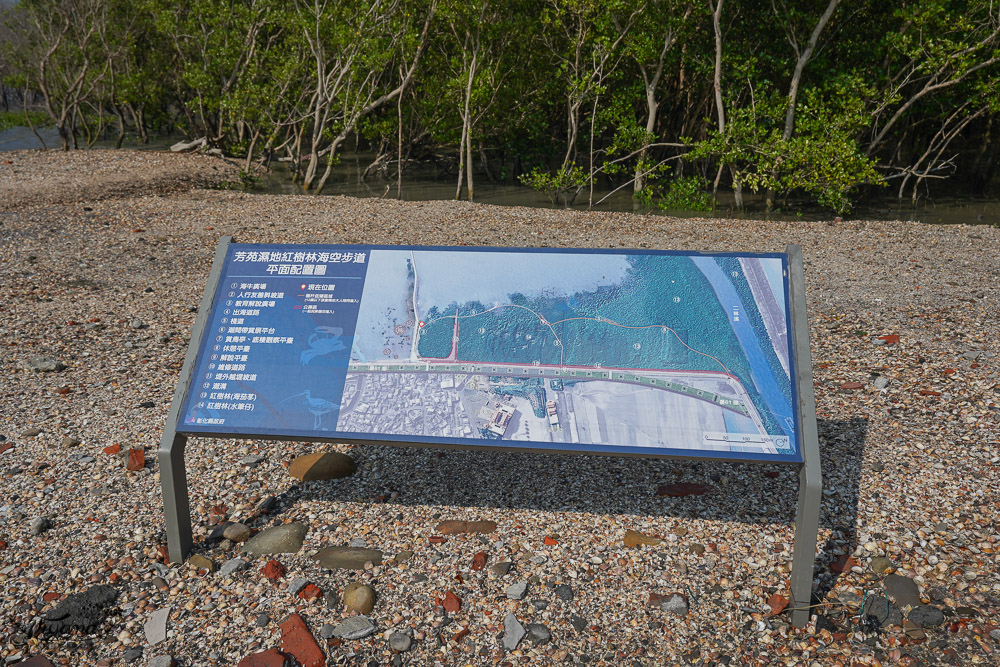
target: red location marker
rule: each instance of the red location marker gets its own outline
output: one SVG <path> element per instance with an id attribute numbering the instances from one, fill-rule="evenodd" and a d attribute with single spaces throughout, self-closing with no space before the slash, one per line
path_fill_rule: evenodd
<path id="1" fill-rule="evenodd" d="M 425 322 L 424 321 L 420 321 L 418 324 L 420 328 L 423 328 L 425 326 Z"/>
<path id="2" fill-rule="evenodd" d="M 306 284 L 301 284 L 300 287 L 301 290 L 305 290 L 307 286 Z"/>

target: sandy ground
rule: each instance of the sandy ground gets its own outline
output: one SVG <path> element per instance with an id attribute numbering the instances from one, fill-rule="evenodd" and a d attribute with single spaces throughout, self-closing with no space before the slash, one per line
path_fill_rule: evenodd
<path id="1" fill-rule="evenodd" d="M 208 158 L 132 153 L 62 154 L 51 152 L 0 166 L 0 470 L 0 652 L 8 665 L 35 654 L 66 665 L 150 664 L 233 665 L 249 654 L 282 645 L 280 623 L 291 612 L 302 616 L 331 664 L 387 665 L 474 664 L 705 665 L 1000 664 L 1000 578 L 997 565 L 1000 483 L 1000 229 L 858 221 L 803 223 L 691 219 L 498 207 L 464 203 L 269 196 L 186 188 L 172 175 L 215 172 Z M 793 469 L 772 466 L 245 441 L 193 440 L 187 453 L 197 553 L 219 566 L 238 555 L 238 545 L 205 540 L 222 520 L 245 522 L 253 530 L 294 521 L 309 527 L 299 553 L 246 558 L 249 567 L 224 577 L 187 565 L 166 567 L 159 549 L 165 541 L 155 452 L 216 244 L 223 234 L 244 242 L 453 244 L 782 251 L 788 242 L 803 245 L 824 479 L 813 621 L 801 632 L 775 611 L 787 594 L 797 476 Z M 94 632 L 45 634 L 37 619 L 67 598 L 100 582 L 116 587 L 118 597 Z M 354 476 L 331 482 L 300 483 L 286 472 L 292 457 L 317 450 L 349 453 L 359 465 Z M 339 599 L 351 581 L 374 588 L 373 633 L 362 639 L 325 638 L 349 615 Z M 324 570 L 309 555 L 322 547 L 353 544 L 380 550 L 385 560 L 362 570 Z M 441 519 L 494 521 L 495 533 L 440 536 Z M 657 486 L 677 482 L 705 483 L 711 490 L 702 496 L 659 497 Z M 504 649 L 504 619 L 510 614 L 531 633 L 513 650 Z M 298 577 L 319 586 L 325 596 L 309 602 L 294 594 Z M 627 529 L 662 538 L 656 546 L 626 547 Z M 145 468 L 127 472 L 124 451 L 145 448 Z M 273 557 L 288 569 L 276 583 L 265 578 L 261 568 Z M 66 366 L 62 371 L 34 372 L 28 362 L 40 356 Z M 167 608 L 166 638 L 152 646 L 158 610 Z M 660 608 L 673 592 L 687 599 L 686 614 Z M 523 601 L 508 598 L 508 586 L 529 582 Z M 394 632 L 413 640 L 405 653 L 389 644 Z M 109 159 L 131 165 L 97 179 Z M 52 526 L 34 535 L 30 525 L 41 516 Z M 270 496 L 277 502 L 267 513 L 256 508 Z M 481 551 L 485 569 L 472 565 Z"/>

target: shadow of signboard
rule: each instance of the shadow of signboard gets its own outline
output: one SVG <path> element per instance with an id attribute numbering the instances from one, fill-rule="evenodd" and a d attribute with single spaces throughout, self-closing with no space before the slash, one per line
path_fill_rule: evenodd
<path id="1" fill-rule="evenodd" d="M 610 516 L 663 517 L 676 519 L 760 524 L 762 536 L 772 525 L 793 523 L 798 489 L 797 467 L 790 466 L 726 462 L 456 450 L 356 445 L 351 453 L 359 465 L 359 473 L 348 479 L 307 484 L 285 494 L 284 504 L 321 502 L 332 497 L 385 503 L 387 521 L 394 506 L 424 506 L 437 508 L 442 518 L 463 518 L 466 510 L 496 508 L 550 512 L 586 513 Z M 836 577 L 827 564 L 855 547 L 861 465 L 867 436 L 868 419 L 859 418 L 850 420 L 818 420 L 824 476 L 824 497 L 817 562 L 821 594 L 832 588 Z M 709 493 L 676 498 L 656 496 L 658 485 L 689 482 L 711 486 Z M 432 534 L 435 522 L 413 526 L 414 536 Z M 479 513 L 476 518 L 488 518 L 488 513 Z"/>

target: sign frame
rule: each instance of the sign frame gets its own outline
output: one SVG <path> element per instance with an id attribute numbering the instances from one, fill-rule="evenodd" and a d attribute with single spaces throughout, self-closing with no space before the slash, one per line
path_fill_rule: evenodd
<path id="1" fill-rule="evenodd" d="M 804 273 L 800 246 L 789 244 L 786 248 L 788 272 L 789 304 L 792 350 L 796 361 L 793 388 L 798 420 L 801 462 L 761 461 L 746 458 L 591 451 L 503 446 L 503 451 L 557 454 L 589 454 L 607 456 L 714 461 L 728 461 L 797 466 L 799 470 L 799 491 L 796 515 L 790 590 L 792 624 L 801 628 L 808 622 L 814 569 L 822 485 L 804 284 Z M 160 442 L 158 456 L 167 538 L 169 562 L 183 562 L 194 546 L 184 454 L 189 438 L 258 439 L 440 448 L 459 450 L 497 451 L 498 446 L 372 438 L 356 439 L 340 436 L 330 438 L 230 433 L 185 432 L 181 419 L 204 335 L 208 326 L 229 246 L 234 242 L 232 237 L 224 236 L 219 240 Z"/>

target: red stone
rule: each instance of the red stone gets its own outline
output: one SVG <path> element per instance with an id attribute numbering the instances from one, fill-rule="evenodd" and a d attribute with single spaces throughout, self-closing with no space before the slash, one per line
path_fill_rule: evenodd
<path id="1" fill-rule="evenodd" d="M 8 543 L 4 540 L 0 539 L 0 551 L 2 551 L 6 549 L 8 545 Z"/>
<path id="2" fill-rule="evenodd" d="M 307 601 L 313 601 L 322 595 L 322 590 L 316 585 L 312 583 L 309 583 L 298 593 L 298 597 Z"/>
<path id="3" fill-rule="evenodd" d="M 479 571 L 484 569 L 486 562 L 486 556 L 485 552 L 481 551 L 474 555 L 472 562 L 471 567 L 473 571 Z"/>
<path id="4" fill-rule="evenodd" d="M 788 599 L 780 594 L 775 593 L 768 598 L 767 603 L 771 609 L 771 615 L 778 615 L 788 606 Z"/>
<path id="5" fill-rule="evenodd" d="M 948 368 L 944 370 L 943 369 L 942 374 L 946 375 L 950 375 L 956 373 L 956 369 L 952 368 Z"/>
<path id="6" fill-rule="evenodd" d="M 454 635 L 453 640 L 456 643 L 460 642 L 463 639 L 470 633 L 469 627 L 465 627 Z"/>
<path id="7" fill-rule="evenodd" d="M 238 663 L 237 667 L 283 667 L 286 663 L 286 656 L 277 648 L 273 648 L 262 652 L 251 654 L 245 657 Z"/>
<path id="8" fill-rule="evenodd" d="M 453 593 L 449 591 L 445 596 L 442 605 L 447 612 L 452 613 L 458 612 L 461 608 L 462 600 Z"/>
<path id="9" fill-rule="evenodd" d="M 302 617 L 297 614 L 292 614 L 279 626 L 282 632 L 281 641 L 281 650 L 295 658 L 304 667 L 323 667 L 326 663 L 326 657 L 313 636 Z"/>
<path id="10" fill-rule="evenodd" d="M 59 593 L 54 592 L 50 591 L 51 592 L 46 592 L 43 596 L 43 601 L 51 601 L 59 598 L 60 597 Z"/>
<path id="11" fill-rule="evenodd" d="M 941 392 L 933 390 L 927 389 L 921 389 L 919 393 L 922 396 L 941 396 Z"/>
<path id="12" fill-rule="evenodd" d="M 133 448 L 128 450 L 128 458 L 126 466 L 126 469 L 130 471 L 137 471 L 145 469 L 145 452 L 143 448 Z"/>
<path id="13" fill-rule="evenodd" d="M 694 483 L 676 483 L 674 484 L 662 485 L 657 488 L 657 496 L 680 497 L 694 495 L 702 495 L 711 490 L 710 486 L 704 484 Z"/>
<path id="14" fill-rule="evenodd" d="M 157 548 L 157 561 L 168 562 L 169 556 L 168 549 L 167 545 L 159 545 Z"/>
<path id="15" fill-rule="evenodd" d="M 864 385 L 860 382 L 845 382 L 841 384 L 840 388 L 844 390 L 853 390 L 862 389 Z"/>
<path id="16" fill-rule="evenodd" d="M 42 655 L 35 655 L 17 664 L 17 667 L 54 667 L 52 663 L 47 658 Z"/>
<path id="17" fill-rule="evenodd" d="M 887 335 L 879 336 L 878 339 L 885 340 L 887 345 L 894 345 L 900 343 L 900 336 L 897 334 L 889 334 Z"/>
<path id="18" fill-rule="evenodd" d="M 281 578 L 286 574 L 287 570 L 281 563 L 275 560 L 271 560 L 262 568 L 262 572 L 267 579 L 274 581 L 276 581 Z"/>
<path id="19" fill-rule="evenodd" d="M 66 386 L 62 386 L 54 390 L 56 394 L 61 395 L 66 395 L 70 393 L 70 387 Z"/>
<path id="20" fill-rule="evenodd" d="M 448 540 L 442 536 L 431 536 L 429 539 L 430 543 L 435 544 L 441 544 L 446 542 Z"/>
<path id="21" fill-rule="evenodd" d="M 13 443 L 8 442 L 6 443 L 0 444 L 0 454 L 2 454 L 7 451 L 13 448 Z"/>
<path id="22" fill-rule="evenodd" d="M 546 536 L 543 541 L 546 546 L 554 546 L 558 544 L 557 540 L 550 536 Z"/>
<path id="23" fill-rule="evenodd" d="M 836 573 L 842 573 L 850 571 L 854 567 L 860 564 L 853 558 L 844 553 L 837 560 L 830 564 L 830 570 Z"/>
<path id="24" fill-rule="evenodd" d="M 763 472 L 765 477 L 774 479 L 779 477 L 779 472 L 777 471 L 776 471 L 771 470 Z"/>
<path id="25" fill-rule="evenodd" d="M 120 453 L 122 448 L 121 448 L 120 444 L 113 444 L 113 445 L 106 447 L 102 450 L 104 454 L 111 455 L 116 455 Z"/>
<path id="26" fill-rule="evenodd" d="M 647 602 L 647 606 L 658 608 L 666 598 L 662 595 L 651 592 Z"/>

